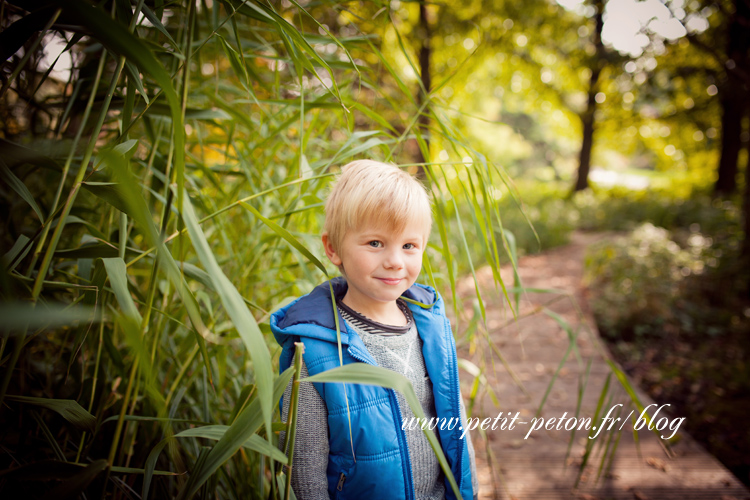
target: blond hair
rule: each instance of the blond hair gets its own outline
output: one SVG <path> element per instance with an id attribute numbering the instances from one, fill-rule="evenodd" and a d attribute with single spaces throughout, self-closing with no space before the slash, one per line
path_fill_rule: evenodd
<path id="1" fill-rule="evenodd" d="M 395 233 L 402 231 L 409 222 L 416 221 L 424 227 L 425 244 L 429 237 L 432 221 L 430 198 L 424 187 L 416 178 L 394 165 L 371 160 L 356 160 L 344 166 L 328 197 L 325 206 L 325 224 L 324 229 L 328 234 L 334 249 L 338 250 L 347 231 L 365 224 L 384 226 Z"/>

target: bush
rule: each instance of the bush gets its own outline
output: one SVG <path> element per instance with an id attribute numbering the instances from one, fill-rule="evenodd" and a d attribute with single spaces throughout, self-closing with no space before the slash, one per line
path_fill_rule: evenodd
<path id="1" fill-rule="evenodd" d="M 578 227 L 584 230 L 599 230 L 630 231 L 639 225 L 649 221 L 653 225 L 669 229 L 680 228 L 696 228 L 705 233 L 714 234 L 723 230 L 740 216 L 738 204 L 723 200 L 713 200 L 705 193 L 695 193 L 689 197 L 677 196 L 671 192 L 662 190 L 636 191 L 620 188 L 613 188 L 608 190 L 589 190 L 578 193 L 573 197 L 573 206 L 580 212 Z"/>
<path id="2" fill-rule="evenodd" d="M 666 323 L 674 319 L 674 309 L 680 294 L 680 286 L 687 276 L 704 272 L 703 255 L 710 246 L 712 240 L 695 232 L 688 240 L 688 248 L 683 248 L 674 240 L 666 229 L 645 222 L 630 235 L 599 243 L 590 248 L 585 259 L 585 279 L 592 293 L 591 305 L 598 323 L 604 334 L 621 338 L 630 338 L 648 334 L 659 334 Z"/>

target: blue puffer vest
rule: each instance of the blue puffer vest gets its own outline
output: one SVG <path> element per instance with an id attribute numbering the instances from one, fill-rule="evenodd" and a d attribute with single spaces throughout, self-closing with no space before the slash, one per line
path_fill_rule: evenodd
<path id="1" fill-rule="evenodd" d="M 313 383 L 327 405 L 330 450 L 327 470 L 329 495 L 333 499 L 414 499 L 410 461 L 400 409 L 394 390 L 368 385 L 332 383 Z M 335 322 L 329 286 L 327 281 L 308 294 L 272 314 L 270 324 L 276 339 L 283 348 L 280 360 L 280 371 L 289 367 L 293 359 L 295 341 L 303 341 L 305 345 L 304 360 L 310 376 L 339 366 Z M 444 313 L 443 301 L 432 288 L 416 284 L 404 293 L 404 297 L 432 306 L 425 308 L 409 303 L 420 336 L 423 341 L 423 354 L 427 371 L 432 382 L 437 415 L 441 421 L 460 417 L 460 394 L 456 350 L 449 322 Z M 470 463 L 466 441 L 460 438 L 462 431 L 455 425 L 452 430 L 436 429 L 443 450 L 464 499 L 473 499 Z M 339 315 L 341 339 L 344 364 L 359 362 L 377 364 L 356 332 L 347 329 L 346 324 Z M 348 287 L 344 278 L 336 278 L 331 281 L 336 298 L 343 298 Z M 446 498 L 455 500 L 455 496 L 447 480 L 445 480 Z M 353 444 L 350 439 L 345 392 L 348 399 Z"/>

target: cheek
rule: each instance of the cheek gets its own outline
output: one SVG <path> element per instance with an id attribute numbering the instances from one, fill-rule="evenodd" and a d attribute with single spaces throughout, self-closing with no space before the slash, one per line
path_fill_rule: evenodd
<path id="1" fill-rule="evenodd" d="M 352 258 L 352 263 L 358 267 L 358 268 L 363 270 L 367 270 L 375 266 L 376 261 L 371 255 L 366 252 L 357 255 Z"/>
<path id="2" fill-rule="evenodd" d="M 409 263 L 408 265 L 410 270 L 413 274 L 417 274 L 421 271 L 422 263 L 422 254 L 418 254 L 409 259 Z"/>

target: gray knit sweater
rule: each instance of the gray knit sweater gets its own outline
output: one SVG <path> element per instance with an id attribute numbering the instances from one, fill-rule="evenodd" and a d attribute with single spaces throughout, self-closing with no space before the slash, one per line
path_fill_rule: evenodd
<path id="1" fill-rule="evenodd" d="M 297 497 L 301 500 L 328 500 L 327 482 L 328 444 L 327 410 L 324 401 L 312 384 L 304 383 L 300 385 L 297 427 L 293 463 L 292 486 Z M 373 323 L 365 324 L 352 311 L 339 308 L 349 328 L 354 329 L 378 364 L 403 375 L 411 381 L 427 419 L 436 417 L 432 384 L 427 374 L 422 351 L 422 342 L 408 312 L 410 327 L 404 329 L 404 333 L 393 334 L 394 329 L 379 330 Z M 421 429 L 417 427 L 406 432 L 416 500 L 441 500 L 445 498 L 444 476 L 437 459 Z M 403 419 L 410 420 L 414 415 L 403 395 L 397 390 L 396 394 Z M 473 447 L 469 432 L 466 436 L 470 456 L 473 488 L 477 492 L 476 472 Z M 284 393 L 282 413 L 282 420 L 286 420 L 291 392 L 291 382 Z M 301 377 L 308 376 L 307 367 L 303 363 Z M 461 414 L 464 427 L 466 419 L 462 405 Z M 284 437 L 282 432 L 281 444 L 283 450 Z"/>

